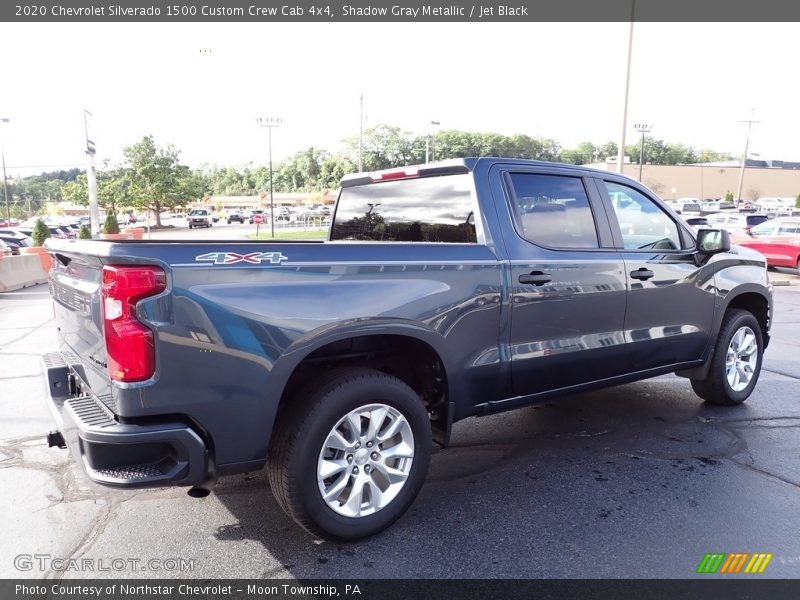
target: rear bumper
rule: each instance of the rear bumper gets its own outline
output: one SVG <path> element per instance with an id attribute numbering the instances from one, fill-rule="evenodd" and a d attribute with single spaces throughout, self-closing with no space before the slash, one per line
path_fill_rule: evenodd
<path id="1" fill-rule="evenodd" d="M 206 445 L 200 436 L 188 425 L 173 420 L 155 421 L 144 424 L 120 423 L 109 409 L 91 394 L 81 394 L 74 389 L 74 380 L 70 378 L 70 367 L 59 352 L 42 356 L 41 366 L 47 387 L 46 400 L 52 416 L 75 459 L 79 462 L 91 480 L 103 485 L 131 488 L 171 486 L 201 486 L 213 479 L 209 474 L 211 463 Z"/>

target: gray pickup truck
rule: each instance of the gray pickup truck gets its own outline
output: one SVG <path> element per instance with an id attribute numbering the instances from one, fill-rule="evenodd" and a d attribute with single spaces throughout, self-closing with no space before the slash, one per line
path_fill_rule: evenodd
<path id="1" fill-rule="evenodd" d="M 731 246 L 726 231 L 706 229 L 696 234 L 660 200 L 636 181 L 607 172 L 566 165 L 481 157 L 344 177 L 327 242 L 119 241 L 49 240 L 47 247 L 55 258 L 50 278 L 61 351 L 44 357 L 50 407 L 58 428 L 48 435 L 49 444 L 69 447 L 92 481 L 118 487 L 188 486 L 192 495 L 207 495 L 218 477 L 267 467 L 272 490 L 286 513 L 311 533 L 333 539 L 356 539 L 383 530 L 406 511 L 424 482 L 433 443 L 447 445 L 455 421 L 524 406 L 554 397 L 675 372 L 690 379 L 697 396 L 714 405 L 733 405 L 744 401 L 754 390 L 769 337 L 772 299 L 764 258 L 754 251 Z"/>

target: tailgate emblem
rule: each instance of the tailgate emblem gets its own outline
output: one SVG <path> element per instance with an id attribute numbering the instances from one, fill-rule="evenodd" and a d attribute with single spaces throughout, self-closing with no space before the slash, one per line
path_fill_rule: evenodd
<path id="1" fill-rule="evenodd" d="M 212 252 L 196 256 L 195 262 L 210 262 L 216 265 L 229 265 L 244 262 L 250 264 L 260 264 L 265 261 L 271 264 L 279 264 L 288 258 L 280 252 L 255 252 L 247 254 L 241 254 L 230 252 Z"/>

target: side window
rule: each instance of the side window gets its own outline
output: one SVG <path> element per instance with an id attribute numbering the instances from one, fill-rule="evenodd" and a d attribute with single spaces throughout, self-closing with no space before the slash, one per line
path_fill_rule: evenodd
<path id="1" fill-rule="evenodd" d="M 797 233 L 798 229 L 797 225 L 792 224 L 788 223 L 780 226 L 777 233 L 779 235 L 792 235 Z"/>
<path id="2" fill-rule="evenodd" d="M 649 198 L 632 188 L 618 183 L 604 182 L 620 226 L 624 249 L 636 250 L 672 250 L 681 249 L 682 245 L 677 224 Z"/>
<path id="3" fill-rule="evenodd" d="M 593 215 L 582 179 L 576 177 L 527 173 L 512 173 L 510 177 L 512 188 L 512 205 L 518 231 L 523 238 L 538 245 L 555 248 L 592 249 L 600 247 Z"/>

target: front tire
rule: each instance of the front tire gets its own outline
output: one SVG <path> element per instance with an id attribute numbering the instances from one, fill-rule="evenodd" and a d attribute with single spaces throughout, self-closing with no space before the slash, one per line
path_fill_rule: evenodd
<path id="1" fill-rule="evenodd" d="M 737 308 L 727 311 L 723 321 L 709 371 L 704 380 L 691 379 L 692 387 L 696 394 L 711 404 L 729 406 L 740 404 L 750 396 L 757 382 L 761 368 L 764 348 L 762 331 L 759 323 L 752 313 Z"/>
<path id="2" fill-rule="evenodd" d="M 278 502 L 291 518 L 312 534 L 332 540 L 353 540 L 376 534 L 389 526 L 407 510 L 424 482 L 431 455 L 431 435 L 430 420 L 419 396 L 400 379 L 372 369 L 350 369 L 336 373 L 314 386 L 312 391 L 296 395 L 277 424 L 270 450 L 268 468 L 270 484 Z"/>

